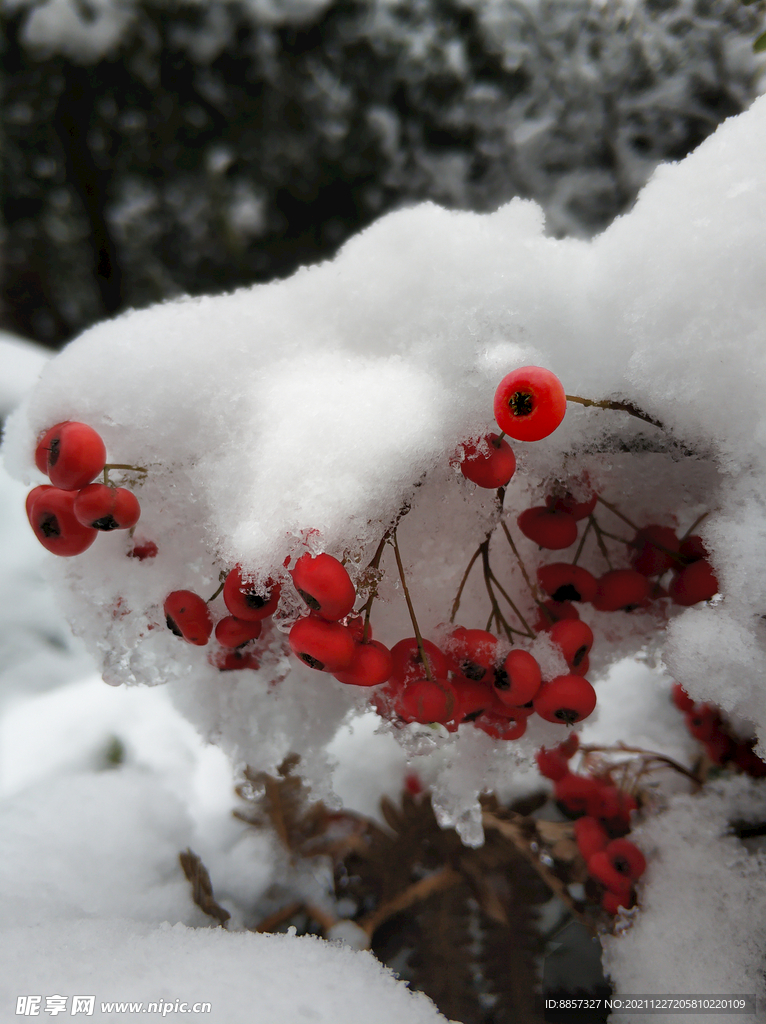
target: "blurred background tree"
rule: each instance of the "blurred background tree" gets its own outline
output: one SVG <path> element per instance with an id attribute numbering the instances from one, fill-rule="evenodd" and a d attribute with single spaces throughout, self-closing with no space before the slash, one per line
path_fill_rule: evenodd
<path id="1" fill-rule="evenodd" d="M 533 198 L 544 207 L 549 234 L 589 237 L 628 209 L 658 161 L 679 159 L 756 96 L 763 59 L 753 53 L 753 40 L 763 28 L 762 10 L 731 0 L 199 0 L 5 0 L 2 66 L 2 231 L 0 326 L 56 348 L 98 319 L 176 295 L 218 292 L 289 275 L 296 267 L 330 257 L 348 237 L 388 210 L 429 199 L 452 208 L 491 211 L 515 196 Z"/>

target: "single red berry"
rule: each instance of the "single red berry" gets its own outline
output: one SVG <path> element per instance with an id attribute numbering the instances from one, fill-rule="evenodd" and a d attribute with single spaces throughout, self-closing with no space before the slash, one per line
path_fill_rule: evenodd
<path id="1" fill-rule="evenodd" d="M 710 740 L 720 720 L 717 710 L 711 705 L 704 704 L 696 706 L 693 710 L 685 713 L 685 719 L 688 729 L 692 736 L 701 741 Z"/>
<path id="2" fill-rule="evenodd" d="M 674 530 L 654 523 L 638 530 L 632 542 L 633 552 L 631 556 L 631 562 L 634 569 L 646 577 L 661 575 L 678 563 L 679 541 Z"/>
<path id="3" fill-rule="evenodd" d="M 557 677 L 543 685 L 533 701 L 534 711 L 547 721 L 571 725 L 588 717 L 594 711 L 597 701 L 596 693 L 591 684 L 583 677 L 569 674 Z"/>
<path id="4" fill-rule="evenodd" d="M 140 516 L 140 505 L 134 494 L 125 488 L 93 483 L 82 488 L 76 496 L 73 507 L 75 516 L 82 524 L 104 532 L 119 529 L 129 529 L 136 524 Z"/>
<path id="5" fill-rule="evenodd" d="M 533 625 L 535 632 L 548 631 L 555 622 L 563 620 L 579 620 L 580 616 L 576 607 L 569 601 L 558 602 L 550 600 L 538 604 L 538 615 Z"/>
<path id="6" fill-rule="evenodd" d="M 607 572 L 598 580 L 598 586 L 596 595 L 591 602 L 598 611 L 631 611 L 646 604 L 649 592 L 650 585 L 646 577 L 635 570 L 629 569 L 620 569 Z"/>
<path id="7" fill-rule="evenodd" d="M 634 882 L 646 871 L 646 860 L 640 849 L 627 838 L 618 838 L 608 844 L 605 851 L 612 865 L 619 874 Z"/>
<path id="8" fill-rule="evenodd" d="M 135 544 L 131 550 L 127 552 L 128 556 L 136 558 L 140 561 L 156 557 L 158 553 L 158 547 L 154 541 L 146 540 Z"/>
<path id="9" fill-rule="evenodd" d="M 424 666 L 421 656 L 417 638 L 411 637 L 400 640 L 391 650 L 391 654 L 393 665 L 392 675 L 395 680 L 404 681 L 419 679 L 424 676 Z M 422 640 L 424 654 L 427 661 L 431 677 L 446 677 L 449 669 L 448 660 L 435 644 L 427 640 Z"/>
<path id="10" fill-rule="evenodd" d="M 610 859 L 605 849 L 594 853 L 588 860 L 587 864 L 589 874 L 599 882 L 609 891 L 626 899 L 630 894 L 632 887 L 631 879 L 615 868 Z"/>
<path id="11" fill-rule="evenodd" d="M 226 616 L 215 625 L 215 637 L 222 646 L 228 648 L 238 648 L 259 637 L 262 630 L 262 621 L 245 620 L 232 616 Z"/>
<path id="12" fill-rule="evenodd" d="M 423 791 L 424 788 L 421 780 L 419 776 L 416 772 L 408 772 L 404 779 L 404 787 L 407 793 L 414 797 L 420 795 Z"/>
<path id="13" fill-rule="evenodd" d="M 574 822 L 574 833 L 579 851 L 586 862 L 595 853 L 606 849 L 610 841 L 607 833 L 601 823 L 596 817 L 584 816 Z"/>
<path id="14" fill-rule="evenodd" d="M 492 433 L 477 442 L 463 442 L 464 456 L 460 464 L 461 473 L 470 481 L 483 488 L 496 489 L 507 485 L 513 476 L 516 468 L 516 458 L 508 443 L 496 434 Z"/>
<path id="15" fill-rule="evenodd" d="M 421 678 L 407 682 L 396 695 L 394 701 L 394 709 L 401 718 L 408 722 L 416 722 L 426 724 L 436 722 L 445 724 L 454 719 L 458 703 L 454 688 L 446 677 L 436 677 L 432 680 Z"/>
<path id="16" fill-rule="evenodd" d="M 265 619 L 275 611 L 280 597 L 280 587 L 269 579 L 260 585 L 246 578 L 240 565 L 236 565 L 228 574 L 225 581 L 222 596 L 227 609 L 238 618 L 253 621 Z"/>
<path id="17" fill-rule="evenodd" d="M 558 748 L 548 749 L 544 747 L 537 751 L 535 758 L 541 775 L 553 781 L 557 781 L 569 775 L 568 759 Z"/>
<path id="18" fill-rule="evenodd" d="M 490 679 L 497 656 L 497 639 L 492 633 L 478 629 L 469 629 L 459 626 L 450 633 L 444 645 L 444 650 L 459 672 L 472 680 Z"/>
<path id="19" fill-rule="evenodd" d="M 537 577 L 543 591 L 556 602 L 573 601 L 591 602 L 595 596 L 597 591 L 597 580 L 587 569 L 566 563 L 552 563 L 538 568 Z"/>
<path id="20" fill-rule="evenodd" d="M 692 563 L 675 576 L 669 584 L 669 594 L 674 603 L 683 606 L 690 606 L 700 602 L 710 600 L 719 591 L 718 583 L 710 563 L 703 558 Z"/>
<path id="21" fill-rule="evenodd" d="M 51 489 L 51 485 L 38 485 L 31 490 L 27 496 L 25 504 L 26 514 L 31 526 L 34 526 L 32 519 L 32 508 L 38 497 Z"/>
<path id="22" fill-rule="evenodd" d="M 104 443 L 99 434 L 86 424 L 73 421 L 65 421 L 54 426 L 45 433 L 39 441 L 35 455 L 36 464 L 46 472 L 54 486 L 67 490 L 79 490 L 93 480 L 104 468 L 106 461 L 106 451 Z"/>
<path id="23" fill-rule="evenodd" d="M 207 603 L 198 595 L 186 589 L 170 593 L 166 598 L 164 604 L 164 612 L 168 628 L 177 636 L 194 645 L 203 646 L 208 643 L 213 628 L 212 619 Z"/>
<path id="24" fill-rule="evenodd" d="M 571 546 L 577 539 L 577 525 L 574 519 L 566 513 L 548 509 L 543 506 L 527 509 L 518 516 L 517 522 L 522 533 L 540 547 L 552 550 L 559 550 Z"/>
<path id="25" fill-rule="evenodd" d="M 766 763 L 756 754 L 754 749 L 756 741 L 752 740 L 742 741 L 736 745 L 732 755 L 732 760 L 739 769 L 754 778 L 762 778 L 766 777 Z"/>
<path id="26" fill-rule="evenodd" d="M 599 804 L 600 786 L 592 777 L 573 774 L 568 774 L 555 781 L 554 792 L 556 800 L 572 814 L 587 814 L 591 816 L 596 816 Z"/>
<path id="27" fill-rule="evenodd" d="M 356 597 L 356 591 L 346 569 L 338 559 L 325 553 L 316 556 L 306 553 L 298 559 L 291 573 L 296 589 L 311 610 L 321 617 L 330 621 L 336 621 L 347 616 L 352 610 Z"/>
<path id="28" fill-rule="evenodd" d="M 567 663 L 570 668 L 577 669 L 587 656 L 592 646 L 594 637 L 591 629 L 586 623 L 579 620 L 563 620 L 554 624 L 550 630 L 550 636 L 555 645 L 559 647 Z"/>
<path id="29" fill-rule="evenodd" d="M 364 643 L 356 642 L 352 659 L 348 667 L 342 671 L 335 673 L 335 678 L 343 683 L 360 686 L 374 686 L 386 682 L 392 674 L 393 664 L 390 651 L 381 642 L 369 640 Z"/>
<path id="30" fill-rule="evenodd" d="M 616 799 L 612 789 L 617 787 L 608 786 L 602 789 L 600 808 L 598 815 L 612 834 L 627 831 L 630 826 L 631 813 L 637 809 L 637 802 L 633 796 L 618 789 Z"/>
<path id="31" fill-rule="evenodd" d="M 250 650 L 219 648 L 208 654 L 208 662 L 222 672 L 248 669 L 257 670 L 260 666 L 260 660 L 257 652 Z"/>
<path id="32" fill-rule="evenodd" d="M 533 365 L 514 370 L 502 379 L 496 391 L 494 401 L 494 416 L 501 430 L 509 436 L 522 441 L 537 441 L 550 435 L 561 423 L 566 411 L 566 397 L 561 381 L 549 370 Z"/>
<path id="33" fill-rule="evenodd" d="M 736 743 L 729 734 L 719 727 L 716 727 L 708 740 L 704 742 L 705 751 L 709 759 L 715 764 L 721 766 L 728 762 L 734 754 L 736 749 Z"/>
<path id="34" fill-rule="evenodd" d="M 494 674 L 494 684 L 497 696 L 503 704 L 517 707 L 526 704 L 535 697 L 542 683 L 542 676 L 539 663 L 529 652 L 519 649 L 514 649 L 507 656 L 502 665 Z"/>
<path id="35" fill-rule="evenodd" d="M 590 669 L 590 661 L 589 656 L 587 653 L 577 666 L 569 666 L 570 670 L 570 673 L 574 675 L 587 676 Z"/>
<path id="36" fill-rule="evenodd" d="M 326 671 L 332 673 L 342 672 L 350 666 L 355 652 L 355 643 L 349 631 L 341 624 L 310 615 L 295 622 L 290 631 L 288 639 L 293 652 L 308 666 L 319 671 Z"/>
<path id="37" fill-rule="evenodd" d="M 572 757 L 578 751 L 580 743 L 578 734 L 575 732 L 571 732 L 567 738 L 558 745 L 558 750 L 568 759 Z"/>
<path id="38" fill-rule="evenodd" d="M 46 550 L 59 556 L 68 557 L 79 555 L 89 548 L 98 535 L 96 530 L 82 525 L 75 516 L 73 508 L 76 492 L 46 485 L 40 488 L 35 488 L 27 501 L 27 509 L 29 520 L 36 537 Z"/>
<path id="39" fill-rule="evenodd" d="M 674 681 L 671 692 L 673 703 L 679 711 L 686 712 L 693 711 L 695 704 L 683 687 L 680 683 Z"/>
<path id="40" fill-rule="evenodd" d="M 493 738 L 506 741 L 511 741 L 519 738 L 526 732 L 528 715 L 520 715 L 510 718 L 496 714 L 490 711 L 485 711 L 474 720 L 474 725 Z"/>
<path id="41" fill-rule="evenodd" d="M 488 682 L 473 680 L 459 673 L 452 673 L 451 680 L 456 693 L 458 704 L 458 710 L 455 717 L 460 721 L 472 720 L 485 710 L 497 711 L 496 695 Z"/>
<path id="42" fill-rule="evenodd" d="M 701 537 L 697 535 L 691 535 L 680 543 L 679 552 L 682 562 L 677 562 L 675 567 L 679 569 L 701 559 L 709 559 L 710 555 Z"/>

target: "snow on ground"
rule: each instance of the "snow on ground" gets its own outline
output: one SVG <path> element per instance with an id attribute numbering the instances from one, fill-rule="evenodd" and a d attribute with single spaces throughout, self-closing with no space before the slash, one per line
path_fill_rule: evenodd
<path id="1" fill-rule="evenodd" d="M 200 922 L 174 864 L 178 850 L 195 843 L 232 907 L 269 883 L 273 851 L 265 844 L 255 876 L 245 868 L 257 853 L 232 821 L 227 761 L 194 737 L 189 721 L 234 761 L 268 769 L 296 749 L 315 794 L 370 809 L 378 792 L 397 783 L 408 753 L 434 787 L 441 819 L 458 824 L 469 843 L 481 842 L 475 799 L 482 788 L 515 784 L 518 762 L 562 731 L 543 724 L 504 750 L 473 729 L 448 738 L 431 729 L 411 729 L 402 752 L 388 732 L 371 737 L 369 717 L 350 727 L 366 696 L 290 660 L 280 640 L 301 607 L 285 576 L 284 604 L 261 670 L 222 673 L 164 629 L 160 607 L 167 591 L 185 586 L 212 594 L 220 571 L 239 561 L 263 576 L 282 574 L 283 559 L 308 550 L 345 554 L 356 580 L 403 502 L 413 505 L 398 532 L 415 605 L 427 636 L 445 620 L 462 571 L 493 510 L 448 464 L 457 444 L 492 427 L 492 394 L 499 378 L 513 366 L 542 362 L 561 376 L 568 393 L 630 400 L 664 423 L 672 436 L 613 412 L 571 409 L 557 434 L 535 446 L 516 445 L 520 468 L 506 499 L 512 514 L 541 499 L 553 478 L 588 471 L 595 486 L 640 521 L 676 522 L 683 531 L 703 510 L 711 513 L 701 529 L 722 587 L 716 603 L 674 614 L 665 637 L 652 614 L 594 615 L 594 675 L 603 709 L 585 729 L 592 739 L 637 741 L 685 760 L 691 752 L 678 715 L 661 696 L 668 680 L 649 667 L 661 656 L 692 695 L 713 700 L 765 732 L 762 549 L 766 363 L 763 346 L 766 100 L 760 100 L 679 165 L 660 168 L 633 211 L 591 243 L 547 239 L 536 206 L 517 200 L 486 218 L 423 206 L 387 217 L 348 244 L 334 262 L 303 270 L 288 281 L 212 299 L 177 301 L 93 327 L 46 368 L 27 402 L 10 419 L 4 460 L 16 477 L 37 482 L 31 458 L 39 431 L 67 417 L 86 420 L 103 434 L 111 460 L 149 466 L 139 533 L 159 544 L 156 560 L 126 559 L 127 539 L 112 533 L 74 560 L 32 556 L 22 514 L 8 512 L 6 540 L 24 617 L 0 636 L 8 651 L 24 635 L 17 676 L 30 675 L 47 598 L 38 605 L 24 565 L 45 563 L 68 616 L 111 683 L 169 683 L 165 690 L 108 691 L 83 678 L 51 693 L 9 699 L 3 738 L 12 745 L 4 765 L 4 859 L 18 879 L 3 944 L 12 984 L 84 986 L 96 977 L 115 998 L 184 998 L 203 962 L 216 965 L 213 989 L 230 1021 L 262 991 L 263 1019 L 339 1019 L 358 1010 L 351 988 L 373 969 L 367 956 L 311 942 L 186 929 Z M 608 965 L 619 991 L 662 990 L 674 962 L 688 984 L 758 986 L 764 900 L 760 859 L 749 860 L 724 837 L 728 801 L 743 801 L 743 814 L 762 814 L 763 783 L 732 783 L 721 798 L 681 798 L 644 828 L 641 841 L 655 865 L 645 882 L 647 902 L 631 932 L 609 944 Z M 374 634 L 389 644 L 409 631 L 401 590 L 388 571 L 372 616 Z M 376 970 L 386 1018 L 418 1021 L 434 1013 Z M 735 895 L 735 910 L 717 932 L 718 897 L 690 902 L 697 880 Z M 471 579 L 459 615 L 467 625 L 483 625 L 487 603 L 478 579 Z M 682 921 L 695 933 L 700 963 L 711 963 L 725 941 L 727 970 L 694 974 Z M 711 863 L 682 877 L 678 861 L 688 845 Z M 128 752 L 122 768 L 103 768 L 115 734 Z M 506 584 L 526 601 L 517 571 L 503 559 Z M 3 610 L 14 616 L 14 589 L 3 582 Z M 289 995 L 268 982 L 290 970 Z M 42 688 L 56 683 L 51 665 L 41 664 Z M 327 770 L 340 758 L 335 794 Z M 19 504 L 24 490 L 3 484 Z"/>

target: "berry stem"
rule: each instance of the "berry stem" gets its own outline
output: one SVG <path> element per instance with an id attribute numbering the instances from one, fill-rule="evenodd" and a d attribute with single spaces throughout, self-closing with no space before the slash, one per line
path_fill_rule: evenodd
<path id="1" fill-rule="evenodd" d="M 681 543 L 687 539 L 693 532 L 700 523 L 709 515 L 709 511 L 706 511 L 695 520 L 680 539 Z"/>
<path id="2" fill-rule="evenodd" d="M 422 637 L 417 620 L 412 602 L 406 582 L 406 579 L 398 544 L 397 531 L 395 526 L 392 531 L 392 541 L 398 570 L 404 594 L 417 642 L 420 658 L 423 664 L 426 677 L 429 681 L 433 682 L 430 666 L 425 654 Z"/>
<path id="3" fill-rule="evenodd" d="M 216 599 L 222 591 L 224 587 L 225 581 L 225 576 L 223 581 L 221 581 L 217 589 L 210 598 L 207 599 L 207 603 L 212 603 L 212 601 Z"/>
<path id="4" fill-rule="evenodd" d="M 526 634 L 529 638 L 534 639 L 535 634 L 527 622 L 517 606 L 497 579 L 487 562 L 487 568 L 489 572 L 489 577 L 510 606 L 524 627 Z M 520 632 L 515 630 L 510 630 L 513 632 Z"/>
<path id="5" fill-rule="evenodd" d="M 501 526 L 513 553 L 517 560 L 523 576 L 529 588 L 534 599 L 538 601 L 538 594 L 536 586 L 532 582 L 506 523 L 501 520 Z"/>
<path id="6" fill-rule="evenodd" d="M 697 787 L 702 787 L 702 782 L 697 775 L 670 757 L 641 748 L 629 746 L 619 742 L 615 746 L 581 745 L 579 749 L 584 756 L 590 753 L 632 753 L 640 755 L 648 761 L 656 761 L 667 765 L 694 782 Z"/>
<path id="7" fill-rule="evenodd" d="M 592 512 L 589 518 L 596 535 L 596 539 L 600 550 L 606 561 L 610 571 L 614 568 L 613 567 L 608 552 L 602 536 L 602 532 Z"/>
<path id="8" fill-rule="evenodd" d="M 369 624 L 372 605 L 375 599 L 378 596 L 377 583 L 371 584 L 371 590 L 366 602 L 359 611 L 359 613 L 364 612 L 364 621 L 362 639 L 362 643 L 366 643 L 369 637 L 370 628 Z M 378 570 L 383 551 L 391 533 L 391 527 L 383 535 L 373 556 L 365 570 L 365 574 L 371 571 L 376 572 Z"/>
<path id="9" fill-rule="evenodd" d="M 624 521 L 625 523 L 638 532 L 639 527 L 611 503 L 604 499 L 601 495 L 597 495 L 597 501 L 604 505 L 607 508 L 614 514 Z"/>
<path id="10" fill-rule="evenodd" d="M 481 552 L 481 548 L 479 546 L 472 556 L 461 579 L 457 593 L 451 609 L 450 623 L 454 623 L 455 617 L 459 608 L 462 593 L 472 568 Z"/>
<path id="11" fill-rule="evenodd" d="M 664 424 L 660 421 L 648 415 L 632 403 L 628 402 L 622 402 L 611 400 L 605 400 L 599 401 L 588 399 L 573 395 L 566 395 L 566 400 L 575 403 L 588 407 L 593 407 L 626 412 L 633 416 L 651 424 L 663 430 L 667 430 Z"/>
<path id="12" fill-rule="evenodd" d="M 592 527 L 592 523 L 589 516 L 587 524 L 580 539 L 576 552 L 573 559 L 572 564 L 576 566 L 581 554 L 588 534 Z"/>

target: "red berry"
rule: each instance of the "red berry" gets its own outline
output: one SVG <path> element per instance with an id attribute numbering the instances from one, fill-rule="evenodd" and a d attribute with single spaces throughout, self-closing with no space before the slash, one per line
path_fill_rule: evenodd
<path id="1" fill-rule="evenodd" d="M 535 697 L 540 688 L 542 681 L 541 669 L 536 659 L 527 651 L 514 649 L 506 657 L 501 667 L 494 674 L 494 684 L 497 696 L 503 704 L 517 707 L 526 704 Z"/>
<path id="2" fill-rule="evenodd" d="M 577 525 L 574 519 L 566 513 L 553 510 L 541 506 L 528 509 L 519 515 L 517 522 L 522 533 L 540 547 L 552 550 L 559 550 L 571 546 L 577 539 Z"/>
<path id="3" fill-rule="evenodd" d="M 80 490 L 74 501 L 74 515 L 82 524 L 104 532 L 116 529 L 128 529 L 136 524 L 140 516 L 140 505 L 134 494 L 125 488 L 93 483 Z"/>
<path id="4" fill-rule="evenodd" d="M 106 460 L 106 450 L 103 441 L 98 433 L 86 424 L 73 421 L 65 421 L 49 429 L 39 440 L 35 456 L 36 465 L 47 473 L 53 485 L 65 490 L 79 490 L 93 480 L 104 468 Z"/>
<path id="5" fill-rule="evenodd" d="M 296 621 L 289 632 L 289 644 L 295 654 L 306 664 L 313 669 L 335 673 L 342 672 L 350 666 L 355 652 L 355 644 L 352 636 L 345 626 L 311 615 Z"/>
<path id="6" fill-rule="evenodd" d="M 586 623 L 579 620 L 563 620 L 554 624 L 550 630 L 550 636 L 553 642 L 560 648 L 568 666 L 575 669 L 579 667 L 588 654 L 592 646 L 594 637 L 591 629 Z"/>
<path id="7" fill-rule="evenodd" d="M 497 655 L 497 639 L 493 634 L 483 630 L 457 627 L 448 637 L 444 645 L 445 650 L 459 671 L 469 679 L 475 680 L 490 679 Z"/>
<path id="8" fill-rule="evenodd" d="M 630 894 L 632 887 L 631 879 L 615 868 L 605 849 L 592 854 L 588 861 L 588 873 L 603 885 L 608 891 L 622 897 L 627 898 Z"/>
<path id="9" fill-rule="evenodd" d="M 679 541 L 674 530 L 668 527 L 653 524 L 638 530 L 632 542 L 633 551 L 631 562 L 635 570 L 647 577 L 659 575 L 678 564 Z"/>
<path id="10" fill-rule="evenodd" d="M 591 816 L 596 816 L 598 808 L 600 791 L 600 785 L 592 777 L 573 774 L 568 774 L 556 781 L 554 788 L 554 794 L 557 801 L 574 814 L 586 813 Z"/>
<path id="11" fill-rule="evenodd" d="M 168 628 L 175 634 L 191 644 L 203 646 L 208 643 L 212 630 L 212 618 L 207 604 L 199 595 L 187 590 L 171 592 L 166 598 L 164 604 L 164 612 Z"/>
<path id="12" fill-rule="evenodd" d="M 510 741 L 520 738 L 526 731 L 528 715 L 519 715 L 514 718 L 510 718 L 496 714 L 491 711 L 485 711 L 474 720 L 474 725 L 495 739 Z"/>
<path id="13" fill-rule="evenodd" d="M 222 646 L 228 648 L 238 648 L 259 637 L 262 629 L 262 621 L 243 620 L 233 616 L 227 616 L 220 620 L 215 626 L 215 637 Z"/>
<path id="14" fill-rule="evenodd" d="M 369 639 L 366 643 L 356 642 L 352 659 L 349 665 L 345 670 L 335 673 L 335 678 L 346 684 L 362 686 L 373 686 L 386 682 L 391 675 L 393 664 L 390 652 L 382 643 Z"/>
<path id="15" fill-rule="evenodd" d="M 570 666 L 570 673 L 574 675 L 587 676 L 590 669 L 590 661 L 589 656 L 587 653 L 577 666 Z"/>
<path id="16" fill-rule="evenodd" d="M 516 468 L 516 458 L 508 443 L 496 434 L 492 433 L 480 441 L 463 443 L 464 457 L 460 464 L 461 473 L 470 481 L 484 488 L 496 489 L 508 484 L 513 476 Z"/>
<path id="17" fill-rule="evenodd" d="M 702 601 L 710 600 L 718 591 L 718 582 L 708 561 L 702 559 L 692 563 L 673 578 L 669 585 L 669 593 L 674 603 L 683 606 L 690 606 Z"/>
<path id="18" fill-rule="evenodd" d="M 454 686 L 444 677 L 436 677 L 432 680 L 421 678 L 407 682 L 394 698 L 394 708 L 398 715 L 408 722 L 417 722 L 426 724 L 436 722 L 444 724 L 453 720 L 458 704 Z"/>
<path id="19" fill-rule="evenodd" d="M 222 596 L 227 609 L 238 618 L 253 621 L 265 619 L 273 613 L 278 605 L 281 588 L 269 579 L 260 585 L 244 577 L 242 567 L 238 564 L 228 574 L 225 581 Z"/>
<path id="20" fill-rule="evenodd" d="M 576 607 L 570 601 L 559 602 L 550 600 L 538 604 L 538 616 L 532 627 L 538 632 L 549 630 L 555 622 L 563 620 L 579 620 L 580 616 Z"/>
<path id="21" fill-rule="evenodd" d="M 553 781 L 557 781 L 569 775 L 568 759 L 558 747 L 553 749 L 541 748 L 535 755 L 536 761 L 541 775 Z"/>
<path id="22" fill-rule="evenodd" d="M 734 739 L 719 727 L 714 729 L 713 734 L 704 744 L 707 756 L 713 763 L 720 766 L 726 763 L 730 760 L 736 749 Z"/>
<path id="23" fill-rule="evenodd" d="M 585 816 L 576 820 L 574 824 L 574 834 L 580 853 L 586 862 L 595 853 L 606 849 L 609 843 L 609 836 L 598 819 L 591 816 Z"/>
<path id="24" fill-rule="evenodd" d="M 712 706 L 703 704 L 690 711 L 685 713 L 686 724 L 692 736 L 701 741 L 706 741 L 711 739 L 720 721 L 717 710 Z"/>
<path id="25" fill-rule="evenodd" d="M 336 621 L 347 616 L 351 611 L 356 599 L 356 592 L 352 582 L 345 568 L 339 560 L 328 554 L 320 554 L 316 556 L 306 553 L 298 559 L 291 573 L 296 589 L 311 610 L 321 617 L 330 621 Z"/>
<path id="26" fill-rule="evenodd" d="M 619 874 L 634 882 L 646 871 L 646 860 L 640 849 L 632 842 L 625 838 L 619 838 L 610 842 L 605 850 L 611 864 Z"/>
<path id="27" fill-rule="evenodd" d="M 537 441 L 550 435 L 560 424 L 566 412 L 566 396 L 560 381 L 551 371 L 540 367 L 528 366 L 514 370 L 503 378 L 496 391 L 494 401 L 494 415 L 499 426 L 508 436 L 524 441 Z"/>
<path id="28" fill-rule="evenodd" d="M 557 677 L 543 685 L 533 701 L 534 711 L 547 721 L 571 725 L 588 717 L 595 708 L 597 701 L 596 693 L 591 684 L 583 677 L 571 674 Z"/>
<path id="29" fill-rule="evenodd" d="M 645 576 L 632 569 L 618 569 L 606 573 L 598 581 L 597 593 L 592 602 L 593 606 L 600 611 L 614 611 L 618 610 L 631 611 L 644 605 L 649 595 L 650 584 Z"/>
<path id="30" fill-rule="evenodd" d="M 546 506 L 554 510 L 565 512 L 577 521 L 587 518 L 593 511 L 597 502 L 597 494 L 593 491 L 585 501 L 576 500 L 568 490 L 560 494 L 554 494 L 546 497 Z"/>
<path id="31" fill-rule="evenodd" d="M 457 720 L 462 721 L 474 718 L 480 713 L 486 710 L 498 711 L 495 692 L 487 682 L 472 680 L 460 674 L 453 674 L 451 680 L 457 696 L 458 703 Z"/>
<path id="32" fill-rule="evenodd" d="M 80 523 L 75 516 L 73 507 L 76 496 L 75 492 L 46 485 L 32 491 L 27 500 L 27 512 L 30 523 L 37 538 L 46 550 L 63 557 L 75 556 L 87 550 L 97 537 L 97 531 Z"/>
<path id="33" fill-rule="evenodd" d="M 208 654 L 208 661 L 221 672 L 248 669 L 257 670 L 260 666 L 259 656 L 256 651 L 233 649 L 219 649 Z"/>
<path id="34" fill-rule="evenodd" d="M 674 681 L 671 692 L 673 703 L 680 711 L 684 712 L 693 711 L 695 704 L 683 687 L 680 683 Z"/>
<path id="35" fill-rule="evenodd" d="M 399 681 L 405 681 L 419 679 L 424 676 L 424 667 L 416 637 L 411 637 L 399 641 L 391 650 L 393 666 L 392 674 L 393 678 Z M 423 638 L 423 649 L 432 678 L 439 677 L 446 677 L 449 667 L 447 659 L 435 644 Z"/>
<path id="36" fill-rule="evenodd" d="M 610 915 L 615 915 L 619 912 L 620 908 L 629 908 L 633 903 L 632 893 L 628 892 L 622 892 L 618 893 L 606 890 L 602 896 L 601 905 L 603 910 Z"/>
<path id="37" fill-rule="evenodd" d="M 404 789 L 412 796 L 419 796 L 423 791 L 423 785 L 419 775 L 415 772 L 409 772 L 404 779 Z"/>
<path id="38" fill-rule="evenodd" d="M 566 563 L 552 563 L 538 568 L 537 577 L 543 591 L 556 602 L 573 601 L 591 602 L 595 596 L 597 591 L 597 582 L 595 577 L 586 569 Z"/>
<path id="39" fill-rule="evenodd" d="M 146 540 L 135 544 L 131 550 L 127 553 L 129 557 L 134 557 L 141 561 L 156 557 L 158 550 L 156 543 L 150 540 Z"/>
<path id="40" fill-rule="evenodd" d="M 679 552 L 685 566 L 701 559 L 709 559 L 709 553 L 702 539 L 697 535 L 691 535 L 680 543 Z M 680 569 L 683 566 L 677 562 L 676 567 Z"/>

